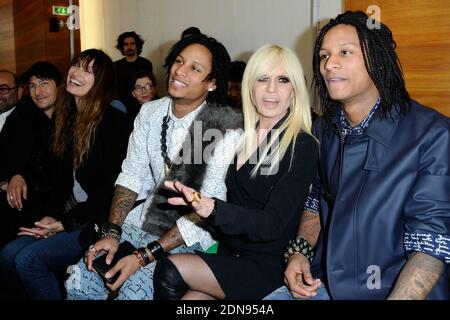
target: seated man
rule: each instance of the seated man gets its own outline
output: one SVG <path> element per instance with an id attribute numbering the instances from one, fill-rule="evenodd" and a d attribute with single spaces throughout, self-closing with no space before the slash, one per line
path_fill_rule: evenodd
<path id="1" fill-rule="evenodd" d="M 381 23 L 379 28 L 369 28 L 371 20 L 364 12 L 344 12 L 323 27 L 316 42 L 313 63 L 315 84 L 326 116 L 316 121 L 314 132 L 320 143 L 319 179 L 310 195 L 310 211 L 305 211 L 301 220 L 297 239 L 290 241 L 285 256 L 288 265 L 285 274 L 287 286 L 272 293 L 267 299 L 311 298 L 318 299 L 449 299 L 450 225 L 450 123 L 448 118 L 410 99 L 405 84 L 392 35 L 388 27 Z M 313 212 L 320 201 L 319 214 Z M 311 253 L 315 246 L 314 260 Z"/>
<path id="2" fill-rule="evenodd" d="M 180 40 L 171 50 L 165 61 L 165 66 L 168 70 L 168 97 L 144 104 L 136 119 L 134 130 L 129 141 L 127 156 L 122 165 L 122 171 L 117 180 L 108 223 L 102 229 L 103 237 L 87 253 L 87 268 L 83 261 L 70 268 L 70 276 L 66 283 L 68 299 L 106 299 L 109 291 L 118 291 L 118 299 L 153 299 L 152 279 L 155 261 L 165 252 L 186 252 L 201 248 L 205 250 L 215 242 L 207 231 L 196 224 L 201 224 L 194 214 L 167 204 L 167 197 L 163 185 L 164 181 L 176 179 L 196 186 L 205 195 L 224 199 L 226 194 L 224 179 L 239 133 L 236 129 L 242 127 L 242 117 L 230 108 L 222 106 L 226 103 L 227 77 L 230 59 L 225 47 L 215 40 L 204 35 L 194 35 Z M 111 262 L 118 248 L 121 236 L 138 248 L 135 253 L 122 258 L 105 275 L 108 279 L 120 271 L 120 275 L 114 283 L 105 285 L 100 277 L 93 272 L 92 265 L 95 254 L 103 250 L 108 252 L 107 263 Z M 210 140 L 213 132 L 214 143 L 210 146 L 203 141 L 203 133 L 210 135 L 204 141 Z"/>
<path id="3" fill-rule="evenodd" d="M 19 102 L 21 90 L 14 74 L 4 71 L 0 71 L 0 78 L 3 112 L 0 116 L 7 116 L 0 133 L 0 179 L 2 187 L 0 193 L 0 209 L 3 221 L 3 231 L 1 235 L 0 247 L 16 238 L 19 226 L 28 226 L 40 218 L 46 191 L 48 189 L 49 163 L 48 159 L 52 128 L 50 119 L 52 115 L 57 96 L 57 89 L 62 79 L 60 71 L 53 65 L 47 62 L 38 62 L 29 69 L 22 77 L 28 83 L 33 104 L 26 99 Z M 8 94 L 3 93 L 8 88 Z"/>

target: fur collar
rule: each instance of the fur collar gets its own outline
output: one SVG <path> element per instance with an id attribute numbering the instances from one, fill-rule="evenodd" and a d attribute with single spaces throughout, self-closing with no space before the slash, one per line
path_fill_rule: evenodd
<path id="1" fill-rule="evenodd" d="M 161 236 L 167 232 L 176 222 L 181 216 L 192 211 L 189 207 L 181 206 L 172 206 L 167 203 L 167 199 L 173 195 L 172 192 L 164 188 L 163 183 L 167 180 L 177 180 L 184 184 L 193 188 L 199 190 L 202 186 L 207 167 L 203 158 L 201 164 L 195 164 L 194 159 L 194 154 L 198 154 L 202 155 L 206 147 L 214 149 L 220 139 L 212 142 L 208 141 L 204 141 L 202 136 L 199 137 L 198 131 L 203 134 L 209 129 L 215 129 L 221 132 L 223 137 L 228 129 L 238 129 L 243 127 L 243 119 L 241 113 L 230 107 L 225 107 L 220 105 L 208 103 L 199 113 L 189 129 L 189 133 L 186 138 L 183 144 L 183 159 L 189 158 L 190 161 L 185 161 L 158 185 L 154 192 L 152 202 L 148 208 L 146 214 L 146 218 L 142 229 L 154 235 Z M 201 152 L 195 149 L 197 145 L 201 146 Z M 198 130 L 200 125 L 202 131 Z M 193 150 L 189 147 L 193 145 Z M 180 161 L 175 162 L 180 164 Z"/>

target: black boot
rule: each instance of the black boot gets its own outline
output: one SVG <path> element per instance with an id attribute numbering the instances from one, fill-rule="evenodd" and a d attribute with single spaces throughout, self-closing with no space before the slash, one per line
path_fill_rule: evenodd
<path id="1" fill-rule="evenodd" d="M 166 257 L 162 257 L 157 263 L 155 267 L 153 279 L 154 289 L 154 293 L 153 300 L 180 300 L 188 290 L 189 286 L 186 284 L 178 270 L 171 260 Z"/>

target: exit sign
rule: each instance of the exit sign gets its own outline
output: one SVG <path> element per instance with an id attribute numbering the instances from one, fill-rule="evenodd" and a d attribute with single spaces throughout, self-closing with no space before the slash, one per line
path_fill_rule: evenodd
<path id="1" fill-rule="evenodd" d="M 69 15 L 68 11 L 68 7 L 56 6 L 52 6 L 52 9 L 53 15 L 58 15 L 67 16 Z"/>

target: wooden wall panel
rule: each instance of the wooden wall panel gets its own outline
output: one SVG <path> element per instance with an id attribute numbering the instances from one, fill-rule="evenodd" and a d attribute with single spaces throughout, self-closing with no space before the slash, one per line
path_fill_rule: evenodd
<path id="1" fill-rule="evenodd" d="M 60 0 L 44 0 L 44 11 L 45 19 L 47 22 L 47 27 L 45 28 L 46 52 L 47 59 L 59 67 L 64 74 L 68 69 L 71 60 L 70 55 L 70 32 L 65 25 L 59 32 L 49 32 L 48 20 L 52 17 L 52 5 L 61 6 L 68 6 L 68 1 Z M 79 30 L 74 30 L 75 40 L 75 44 L 77 44 L 75 52 L 80 53 L 80 41 Z M 68 17 L 62 16 L 58 16 L 58 18 L 66 23 Z M 78 5 L 78 1 L 73 1 L 74 5 Z"/>
<path id="2" fill-rule="evenodd" d="M 14 31 L 12 0 L 0 0 L 0 69 L 9 70 L 16 73 L 15 58 Z"/>
<path id="3" fill-rule="evenodd" d="M 39 60 L 45 59 L 45 26 L 43 17 L 43 0 L 25 1 L 27 0 L 13 0 L 14 14 L 14 28 L 16 55 L 16 68 L 19 75 L 25 71 L 35 62 Z"/>
<path id="4" fill-rule="evenodd" d="M 41 60 L 47 60 L 57 65 L 64 74 L 67 70 L 71 60 L 70 53 L 70 31 L 65 27 L 61 28 L 59 32 L 50 32 L 49 27 L 49 20 L 52 16 L 52 5 L 68 6 L 68 1 L 60 0 L 13 0 L 15 46 L 16 50 L 16 65 L 17 73 L 20 74 L 28 69 L 35 62 Z M 77 46 L 76 54 L 80 51 L 79 29 L 75 33 L 75 42 Z M 68 17 L 62 16 L 55 16 L 66 23 Z M 79 4 L 75 0 L 73 4 Z"/>
<path id="5" fill-rule="evenodd" d="M 447 0 L 346 0 L 344 6 L 345 10 L 360 10 L 365 11 L 369 5 L 378 5 L 381 9 L 381 21 L 391 29 L 398 46 L 397 51 L 402 64 L 408 90 L 413 98 L 421 103 L 432 107 L 450 117 L 450 54 L 450 7 Z"/>

